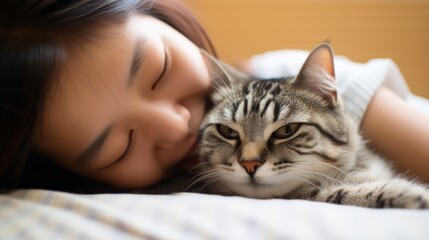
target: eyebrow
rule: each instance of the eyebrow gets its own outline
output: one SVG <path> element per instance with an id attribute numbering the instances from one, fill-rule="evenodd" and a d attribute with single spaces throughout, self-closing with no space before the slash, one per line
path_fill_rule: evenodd
<path id="1" fill-rule="evenodd" d="M 96 157 L 100 151 L 102 146 L 106 140 L 112 128 L 113 128 L 113 124 L 112 124 L 108 126 L 107 126 L 89 146 L 79 155 L 78 159 L 78 163 L 82 164 Z"/>
<path id="2" fill-rule="evenodd" d="M 137 37 L 136 43 L 134 49 L 133 57 L 129 75 L 129 80 L 128 85 L 131 86 L 134 78 L 138 71 L 144 58 L 147 53 L 147 48 L 146 41 L 145 39 L 141 37 Z"/>

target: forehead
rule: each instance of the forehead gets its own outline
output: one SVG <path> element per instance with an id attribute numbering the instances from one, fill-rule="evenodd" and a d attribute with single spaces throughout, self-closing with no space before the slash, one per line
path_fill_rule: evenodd
<path id="1" fill-rule="evenodd" d="M 231 125 L 231 121 L 246 125 L 250 128 L 255 127 L 263 127 L 268 124 L 275 123 L 281 124 L 288 121 L 299 119 L 304 115 L 296 113 L 301 112 L 306 108 L 302 101 L 300 95 L 296 94 L 296 90 L 292 90 L 290 86 L 290 79 L 273 79 L 271 80 L 255 80 L 234 86 L 233 88 L 220 91 L 216 94 L 220 95 L 222 99 L 221 103 L 215 107 L 214 112 L 210 117 L 212 121 L 227 122 Z"/>

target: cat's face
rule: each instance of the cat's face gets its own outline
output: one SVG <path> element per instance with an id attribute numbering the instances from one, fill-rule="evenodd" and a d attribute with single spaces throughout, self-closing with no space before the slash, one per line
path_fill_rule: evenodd
<path id="1" fill-rule="evenodd" d="M 332 181 L 332 176 L 350 167 L 350 156 L 354 146 L 350 132 L 355 130 L 341 109 L 334 85 L 330 81 L 334 81 L 333 69 L 325 69 L 326 57 L 333 59 L 330 48 L 318 47 L 310 56 L 297 78 L 277 80 L 250 80 L 234 74 L 229 74 L 226 68 L 223 80 L 230 84 L 219 84 L 217 92 L 212 95 L 214 106 L 208 114 L 201 129 L 201 141 L 199 152 L 204 168 L 202 177 L 219 191 L 259 198 L 280 197 L 306 184 L 314 185 L 324 181 Z"/>

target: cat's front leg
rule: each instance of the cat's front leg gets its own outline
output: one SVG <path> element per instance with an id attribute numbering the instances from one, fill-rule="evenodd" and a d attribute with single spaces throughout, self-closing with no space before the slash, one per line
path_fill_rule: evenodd
<path id="1" fill-rule="evenodd" d="M 429 208 L 429 190 L 424 186 L 401 179 L 394 179 L 392 180 L 380 181 L 365 183 L 341 185 L 323 188 L 313 194 L 313 200 L 331 203 L 376 208 L 409 208 L 414 209 Z"/>

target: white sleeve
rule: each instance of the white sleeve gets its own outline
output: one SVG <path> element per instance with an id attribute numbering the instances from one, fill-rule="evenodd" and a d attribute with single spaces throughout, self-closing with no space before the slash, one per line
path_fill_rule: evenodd
<path id="1" fill-rule="evenodd" d="M 407 100 L 411 94 L 400 71 L 395 63 L 390 59 L 373 59 L 365 63 L 360 63 L 354 62 L 343 56 L 335 56 L 335 70 L 339 92 L 344 102 L 346 109 L 358 123 L 360 123 L 371 99 L 378 88 L 383 85 L 395 93 L 402 98 Z M 250 67 L 255 75 L 263 78 L 267 78 L 296 75 L 310 52 L 298 50 L 280 50 L 265 53 L 253 56 L 249 61 Z M 429 112 L 429 103 L 427 109 Z"/>

